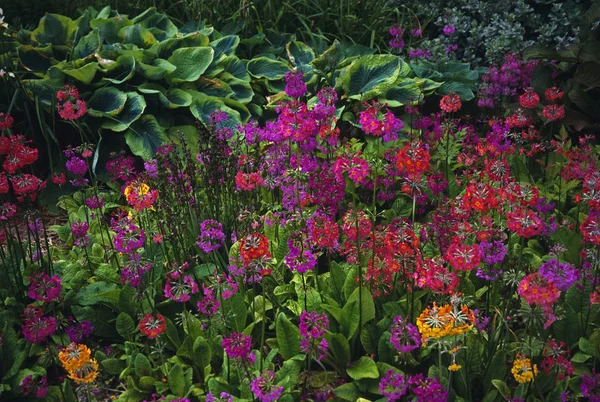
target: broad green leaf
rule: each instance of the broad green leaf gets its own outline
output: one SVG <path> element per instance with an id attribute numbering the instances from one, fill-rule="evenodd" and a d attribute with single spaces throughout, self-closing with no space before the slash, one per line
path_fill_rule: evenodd
<path id="1" fill-rule="evenodd" d="M 132 340 L 136 332 L 136 326 L 132 318 L 127 314 L 122 312 L 117 316 L 116 323 L 116 329 L 119 335 L 128 340 Z"/>
<path id="2" fill-rule="evenodd" d="M 348 299 L 348 303 L 355 301 L 359 306 L 362 302 L 362 307 L 361 320 L 363 325 L 371 320 L 375 319 L 375 306 L 373 298 L 370 292 L 366 287 L 362 287 L 362 292 L 360 292 L 360 288 L 355 289 Z"/>
<path id="3" fill-rule="evenodd" d="M 159 146 L 167 140 L 166 134 L 163 129 L 158 123 L 153 115 L 146 114 L 132 124 L 126 132 L 125 137 L 126 142 L 134 155 L 139 156 L 145 160 L 151 159 L 154 155 Z"/>
<path id="4" fill-rule="evenodd" d="M 239 45 L 240 39 L 237 35 L 228 35 L 220 38 L 210 43 L 209 46 L 214 49 L 214 61 L 220 61 L 221 58 L 234 55 L 238 45 Z"/>
<path id="5" fill-rule="evenodd" d="M 223 307 L 226 312 L 227 316 L 232 318 L 233 327 L 237 332 L 241 332 L 246 327 L 246 323 L 248 314 L 248 310 L 243 296 L 241 293 L 237 293 L 227 300 L 223 301 Z"/>
<path id="6" fill-rule="evenodd" d="M 184 396 L 186 392 L 185 381 L 183 369 L 179 364 L 175 364 L 170 370 L 167 377 L 168 384 L 173 394 L 180 397 Z"/>
<path id="7" fill-rule="evenodd" d="M 107 75 L 101 80 L 110 82 L 114 84 L 121 84 L 127 81 L 133 77 L 135 72 L 136 61 L 134 57 L 130 55 L 120 55 L 116 61 L 105 65 L 107 67 L 102 71 Z M 104 65 L 101 61 L 100 66 Z"/>
<path id="8" fill-rule="evenodd" d="M 131 26 L 133 23 L 128 19 L 122 16 L 117 16 L 110 18 L 97 18 L 90 21 L 91 28 L 97 28 L 100 34 L 101 42 L 106 42 L 110 44 L 114 43 L 119 41 L 118 34 L 120 30 L 127 26 Z"/>
<path id="9" fill-rule="evenodd" d="M 91 84 L 95 77 L 98 70 L 98 63 L 93 62 L 85 65 L 79 68 L 75 68 L 74 69 L 72 65 L 68 65 L 61 69 L 62 72 L 67 75 L 82 83 L 87 85 Z"/>
<path id="10" fill-rule="evenodd" d="M 349 339 L 353 337 L 357 330 L 359 326 L 360 320 L 360 311 L 358 301 L 354 300 L 349 300 L 343 308 L 340 320 L 341 327 L 340 332 Z"/>
<path id="11" fill-rule="evenodd" d="M 192 96 L 187 92 L 181 89 L 177 88 L 173 88 L 168 90 L 166 94 L 161 93 L 160 98 L 162 104 L 166 107 L 173 109 L 181 107 L 187 107 L 191 105 L 192 101 Z"/>
<path id="12" fill-rule="evenodd" d="M 485 378 L 483 384 L 487 392 L 491 391 L 492 380 L 496 379 L 501 380 L 503 379 L 506 373 L 506 353 L 502 350 L 498 350 L 487 364 L 489 364 Z"/>
<path id="13" fill-rule="evenodd" d="M 234 128 L 242 121 L 240 113 L 232 108 L 225 105 L 225 99 L 220 99 L 222 98 L 208 96 L 198 92 L 189 91 L 192 96 L 193 100 L 190 106 L 190 110 L 195 117 L 206 124 L 209 123 L 211 114 L 216 111 L 221 111 L 227 114 L 228 117 L 222 123 L 223 125 Z"/>
<path id="14" fill-rule="evenodd" d="M 147 29 L 157 29 L 166 33 L 167 36 L 172 37 L 177 34 L 177 28 L 175 24 L 171 21 L 167 15 L 162 13 L 155 12 L 150 15 L 140 15 L 133 19 L 133 22 Z"/>
<path id="15" fill-rule="evenodd" d="M 143 96 L 135 92 L 127 92 L 127 101 L 122 111 L 117 116 L 111 117 L 107 117 L 103 123 L 101 128 L 109 129 L 113 131 L 120 132 L 125 131 L 135 121 L 141 117 L 146 107 L 146 102 Z"/>
<path id="16" fill-rule="evenodd" d="M 213 49 L 209 47 L 202 47 L 190 48 L 188 47 L 175 50 L 168 60 L 172 64 L 176 67 L 176 70 L 169 74 L 168 77 L 172 82 L 191 82 L 197 80 L 206 70 L 212 61 L 214 53 Z"/>
<path id="17" fill-rule="evenodd" d="M 350 65 L 349 69 L 346 74 L 342 79 L 342 87 L 346 94 L 351 99 L 355 99 L 368 100 L 374 97 L 379 96 L 388 91 L 399 76 L 402 60 L 396 56 L 390 55 L 369 55 L 360 58 Z"/>
<path id="18" fill-rule="evenodd" d="M 150 47 L 158 42 L 152 33 L 140 25 L 132 25 L 122 28 L 118 33 L 118 37 L 125 43 L 130 43 L 142 48 L 146 49 Z"/>
<path id="19" fill-rule="evenodd" d="M 38 49 L 30 45 L 23 45 L 18 48 L 17 52 L 19 61 L 24 68 L 29 71 L 37 71 L 44 72 L 49 69 L 52 65 L 50 58 L 52 57 L 51 45 L 47 46 L 50 48 L 50 54 L 45 54 Z"/>
<path id="20" fill-rule="evenodd" d="M 139 377 L 148 376 L 152 376 L 152 370 L 150 362 L 146 356 L 142 353 L 138 353 L 135 358 L 134 365 L 135 370 L 135 374 Z"/>
<path id="21" fill-rule="evenodd" d="M 500 395 L 506 399 L 508 401 L 512 401 L 510 388 L 508 386 L 504 381 L 498 379 L 494 379 L 493 378 L 492 383 L 500 393 Z"/>
<path id="22" fill-rule="evenodd" d="M 470 85 L 460 82 L 445 82 L 439 89 L 439 94 L 445 95 L 452 92 L 457 94 L 464 101 L 468 101 L 472 100 L 475 96 L 473 89 Z"/>
<path id="23" fill-rule="evenodd" d="M 388 90 L 382 102 L 386 103 L 391 107 L 398 107 L 407 104 L 413 104 L 423 99 L 423 91 L 419 88 L 419 84 L 417 80 L 407 78 L 396 84 L 389 90 Z"/>
<path id="24" fill-rule="evenodd" d="M 144 77 L 150 80 L 159 80 L 164 78 L 164 76 L 175 71 L 176 67 L 168 61 L 163 59 L 158 58 L 154 60 L 153 59 L 152 64 L 147 64 L 140 62 L 136 62 L 136 71 Z"/>
<path id="25" fill-rule="evenodd" d="M 68 46 L 73 39 L 77 28 L 75 22 L 69 18 L 58 14 L 47 14 L 40 20 L 40 23 L 36 29 L 31 33 L 31 40 L 39 44 L 48 44 Z"/>
<path id="26" fill-rule="evenodd" d="M 212 354 L 210 346 L 206 339 L 199 335 L 194 342 L 193 347 L 193 356 L 195 362 L 202 371 L 204 373 L 206 367 L 210 365 L 211 355 Z"/>
<path id="27" fill-rule="evenodd" d="M 286 73 L 290 70 L 287 64 L 281 61 L 273 60 L 263 56 L 261 57 L 254 58 L 247 63 L 247 70 L 254 78 L 266 78 L 269 80 L 278 80 L 283 79 Z"/>
<path id="28" fill-rule="evenodd" d="M 299 41 L 289 42 L 286 46 L 287 54 L 290 62 L 296 66 L 303 65 L 310 65 L 315 58 L 315 54 L 311 47 L 304 43 Z"/>
<path id="29" fill-rule="evenodd" d="M 351 378 L 355 380 L 359 380 L 367 378 L 376 379 L 379 377 L 379 372 L 376 363 L 370 358 L 366 356 L 361 356 L 358 361 L 352 362 L 346 371 Z"/>
<path id="30" fill-rule="evenodd" d="M 276 321 L 276 335 L 280 354 L 286 359 L 288 359 L 300 353 L 300 336 L 298 328 L 293 324 L 289 320 L 283 312 L 280 312 Z"/>
<path id="31" fill-rule="evenodd" d="M 110 375 L 118 376 L 126 367 L 127 361 L 115 358 L 109 358 L 100 362 L 100 365 L 103 371 L 104 371 Z"/>
<path id="32" fill-rule="evenodd" d="M 94 93 L 87 103 L 88 113 L 93 116 L 99 117 L 107 115 L 114 116 L 120 113 L 124 108 L 128 98 L 127 94 L 114 87 L 105 87 L 97 90 Z"/>
<path id="33" fill-rule="evenodd" d="M 325 337 L 329 344 L 330 349 L 336 362 L 341 366 L 339 367 L 345 367 L 350 360 L 350 346 L 348 340 L 342 334 L 336 333 L 326 333 Z"/>
<path id="34" fill-rule="evenodd" d="M 356 384 L 352 382 L 341 385 L 333 390 L 336 396 L 344 400 L 352 402 L 356 402 L 359 397 L 360 392 Z"/>
<path id="35" fill-rule="evenodd" d="M 98 51 L 100 50 L 102 43 L 100 37 L 100 33 L 98 29 L 94 29 L 82 38 L 78 42 L 74 49 L 74 53 L 73 55 L 75 59 L 83 59 L 94 55 Z"/>

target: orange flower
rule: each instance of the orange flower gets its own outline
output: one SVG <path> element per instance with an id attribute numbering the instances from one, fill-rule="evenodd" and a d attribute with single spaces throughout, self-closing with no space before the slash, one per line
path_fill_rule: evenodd
<path id="1" fill-rule="evenodd" d="M 88 384 L 94 381 L 98 375 L 98 365 L 95 359 L 91 359 L 83 364 L 83 365 L 75 369 L 69 371 L 69 378 L 80 384 L 83 383 Z"/>
<path id="2" fill-rule="evenodd" d="M 59 353 L 59 358 L 64 368 L 68 371 L 76 369 L 84 365 L 88 361 L 90 360 L 91 352 L 89 348 L 86 345 L 82 344 L 71 343 L 66 347 Z"/>

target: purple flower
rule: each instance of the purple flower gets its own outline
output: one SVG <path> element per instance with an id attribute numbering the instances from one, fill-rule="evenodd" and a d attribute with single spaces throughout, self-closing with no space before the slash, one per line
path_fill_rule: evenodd
<path id="1" fill-rule="evenodd" d="M 385 397 L 388 402 L 393 402 L 398 401 L 406 394 L 408 389 L 407 384 L 406 377 L 400 373 L 396 373 L 392 370 L 388 370 L 382 378 L 379 385 L 379 393 Z"/>
<path id="2" fill-rule="evenodd" d="M 89 209 L 101 209 L 104 205 L 104 198 L 100 196 L 91 196 L 93 197 L 86 198 L 85 202 Z"/>
<path id="3" fill-rule="evenodd" d="M 501 263 L 504 259 L 507 252 L 506 246 L 500 241 L 487 242 L 485 241 L 479 244 L 479 250 L 483 261 L 491 265 L 498 263 Z"/>
<path id="4" fill-rule="evenodd" d="M 580 388 L 582 395 L 589 398 L 588 400 L 591 402 L 600 402 L 600 373 L 595 373 L 595 370 L 590 377 L 587 373 L 583 374 L 582 380 Z"/>
<path id="5" fill-rule="evenodd" d="M 81 343 L 90 336 L 94 332 L 94 328 L 89 321 L 85 320 L 80 322 L 79 324 L 74 324 L 66 328 L 66 332 L 69 337 L 70 341 L 76 343 Z"/>
<path id="6" fill-rule="evenodd" d="M 455 32 L 456 30 L 455 26 L 451 25 L 446 25 L 443 29 L 443 31 L 444 35 L 448 36 Z"/>
<path id="7" fill-rule="evenodd" d="M 549 281 L 554 283 L 559 290 L 564 291 L 568 290 L 573 284 L 579 280 L 581 273 L 571 264 L 561 262 L 557 259 L 554 258 L 542 264 L 539 270 L 539 274 L 544 277 Z"/>
<path id="8" fill-rule="evenodd" d="M 400 25 L 396 24 L 395 24 L 391 26 L 389 31 L 390 35 L 395 36 L 401 36 L 403 33 L 403 31 Z"/>
<path id="9" fill-rule="evenodd" d="M 121 271 L 121 280 L 124 284 L 128 284 L 134 288 L 139 286 L 141 282 L 142 276 L 146 273 L 150 271 L 152 264 L 142 259 L 141 255 L 136 253 L 129 256 L 129 260 L 124 266 Z"/>
<path id="10" fill-rule="evenodd" d="M 255 397 L 257 397 L 260 402 L 273 402 L 277 400 L 282 396 L 284 388 L 280 386 L 275 385 L 275 376 L 274 372 L 268 370 L 251 382 L 250 386 L 253 393 Z"/>
<path id="11" fill-rule="evenodd" d="M 448 400 L 448 394 L 445 389 L 436 378 L 424 378 L 423 374 L 417 374 L 409 379 L 409 384 L 411 391 L 416 395 L 418 402 L 444 402 Z"/>
<path id="12" fill-rule="evenodd" d="M 222 339 L 222 346 L 224 349 L 227 356 L 232 359 L 238 359 L 245 363 L 246 362 L 253 364 L 255 360 L 255 355 L 251 353 L 252 343 L 251 337 L 242 333 L 232 332 L 229 336 Z"/>
<path id="13" fill-rule="evenodd" d="M 70 229 L 72 233 L 75 237 L 82 237 L 86 236 L 89 228 L 87 222 L 74 222 L 73 224 L 72 222 Z"/>
<path id="14" fill-rule="evenodd" d="M 37 273 L 30 277 L 29 276 L 30 285 L 28 292 L 28 296 L 33 299 L 45 302 L 51 302 L 59 298 L 61 290 L 61 278 L 56 275 L 50 276 L 45 273 Z"/>
<path id="15" fill-rule="evenodd" d="M 85 160 L 78 157 L 71 157 L 66 163 L 66 167 L 68 171 L 77 176 L 83 176 L 87 173 L 88 167 L 87 163 Z"/>
<path id="16" fill-rule="evenodd" d="M 215 397 L 212 393 L 213 392 L 209 392 L 206 397 L 206 402 L 233 402 L 233 396 L 225 392 L 221 392 L 220 396 L 219 397 Z"/>
<path id="17" fill-rule="evenodd" d="M 487 97 L 483 97 L 478 100 L 478 106 L 482 108 L 493 108 L 494 106 L 494 100 L 491 98 Z"/>
<path id="18" fill-rule="evenodd" d="M 191 294 L 197 293 L 199 290 L 198 286 L 191 276 L 187 275 L 174 275 L 171 273 L 168 277 L 165 283 L 164 292 L 165 297 L 181 303 L 188 302 L 191 298 Z"/>
<path id="19" fill-rule="evenodd" d="M 204 284 L 202 285 L 204 296 L 201 301 L 197 302 L 197 306 L 200 312 L 210 317 L 214 316 L 220 307 L 220 303 L 215 296 L 213 288 L 207 287 L 206 288 Z"/>
<path id="20" fill-rule="evenodd" d="M 431 58 L 431 54 L 428 50 L 422 49 L 411 49 L 409 52 L 409 57 L 412 58 L 420 58 L 427 59 Z"/>
<path id="21" fill-rule="evenodd" d="M 196 243 L 200 249 L 202 249 L 205 253 L 209 253 L 216 250 L 220 248 L 223 243 L 225 239 L 225 235 L 222 228 L 222 224 L 214 220 L 206 220 L 201 223 L 200 228 L 200 240 Z"/>
<path id="22" fill-rule="evenodd" d="M 304 353 L 314 355 L 317 361 L 320 361 L 326 354 L 328 347 L 328 343 L 325 338 L 322 338 L 327 330 L 329 322 L 326 315 L 315 312 L 311 312 L 303 311 L 300 316 L 299 332 L 302 338 L 300 342 L 301 349 Z"/>
<path id="23" fill-rule="evenodd" d="M 306 84 L 304 83 L 302 71 L 297 70 L 286 73 L 285 78 L 286 83 L 285 92 L 287 95 L 293 98 L 299 98 L 305 94 L 307 89 Z"/>
<path id="24" fill-rule="evenodd" d="M 151 159 L 144 163 L 144 167 L 146 171 L 148 174 L 148 176 L 154 179 L 158 179 L 158 169 L 157 160 L 155 159 Z"/>
<path id="25" fill-rule="evenodd" d="M 27 396 L 34 396 L 39 399 L 45 397 L 48 391 L 47 376 L 38 377 L 37 375 L 28 375 L 22 379 L 19 385 L 21 392 Z"/>
<path id="26" fill-rule="evenodd" d="M 403 353 L 409 353 L 414 350 L 419 348 L 421 345 L 421 337 L 418 328 L 414 325 L 405 321 L 403 317 L 399 316 L 395 316 L 393 325 L 391 327 L 391 332 L 390 341 L 395 349 Z"/>

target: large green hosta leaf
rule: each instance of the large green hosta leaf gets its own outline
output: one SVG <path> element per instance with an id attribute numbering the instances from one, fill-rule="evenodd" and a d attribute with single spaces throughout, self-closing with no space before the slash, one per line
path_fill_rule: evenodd
<path id="1" fill-rule="evenodd" d="M 130 20 L 124 17 L 120 16 L 116 16 L 111 18 L 97 18 L 89 22 L 92 28 L 97 28 L 100 34 L 101 41 L 105 41 L 108 43 L 114 43 L 119 41 L 118 34 L 124 27 L 129 26 L 133 24 Z"/>
<path id="2" fill-rule="evenodd" d="M 69 18 L 61 15 L 53 14 L 46 14 L 41 20 L 39 25 L 31 34 L 31 40 L 39 44 L 48 44 L 68 46 L 70 41 L 73 40 L 77 26 L 75 22 Z"/>
<path id="3" fill-rule="evenodd" d="M 199 92 L 190 91 L 193 99 L 193 100 L 190 110 L 194 117 L 207 124 L 209 123 L 211 114 L 217 110 L 224 112 L 228 117 L 223 121 L 223 125 L 234 128 L 243 121 L 240 112 L 231 107 L 225 105 L 225 100 L 217 97 L 208 96 Z"/>
<path id="4" fill-rule="evenodd" d="M 34 47 L 30 45 L 23 45 L 19 47 L 17 52 L 20 63 L 27 70 L 44 72 L 52 66 L 52 62 L 51 58 L 53 58 L 52 45 L 43 48 L 39 47 Z"/>
<path id="5" fill-rule="evenodd" d="M 380 100 L 386 103 L 391 107 L 398 107 L 407 104 L 413 104 L 423 99 L 423 90 L 419 88 L 419 83 L 416 79 L 407 78 L 396 84 L 385 94 L 385 99 Z"/>
<path id="6" fill-rule="evenodd" d="M 136 62 L 134 57 L 130 55 L 123 54 L 117 58 L 117 60 L 110 63 L 106 65 L 106 68 L 102 71 L 107 75 L 101 80 L 110 82 L 114 84 L 121 84 L 127 81 L 132 78 L 135 72 L 135 68 Z"/>
<path id="7" fill-rule="evenodd" d="M 315 58 L 315 54 L 311 47 L 306 44 L 298 41 L 294 41 L 287 44 L 286 47 L 288 57 L 292 64 L 297 66 L 304 65 L 310 65 Z"/>
<path id="8" fill-rule="evenodd" d="M 269 80 L 279 80 L 284 78 L 286 73 L 291 70 L 287 64 L 287 63 L 262 56 L 250 60 L 247 65 L 247 70 L 254 78 L 266 78 Z"/>
<path id="9" fill-rule="evenodd" d="M 159 30 L 165 33 L 169 37 L 174 37 L 177 33 L 177 28 L 173 22 L 169 19 L 167 15 L 157 12 L 155 8 L 150 8 L 145 12 L 134 18 L 132 21 L 137 24 L 151 31 L 155 30 Z"/>
<path id="10" fill-rule="evenodd" d="M 127 100 L 121 113 L 117 117 L 107 119 L 103 122 L 102 127 L 103 128 L 118 132 L 124 131 L 135 121 L 141 117 L 146 107 L 146 102 L 143 96 L 135 92 L 127 92 Z"/>
<path id="11" fill-rule="evenodd" d="M 125 139 L 133 154 L 140 157 L 145 160 L 151 159 L 160 145 L 168 139 L 163 129 L 159 124 L 154 116 L 146 114 L 132 124 L 125 134 Z"/>
<path id="12" fill-rule="evenodd" d="M 172 64 L 176 67 L 175 71 L 168 75 L 168 79 L 175 83 L 180 82 L 191 82 L 197 80 L 206 70 L 212 61 L 214 54 L 214 50 L 209 47 L 188 47 L 175 50 L 168 60 Z"/>
<path id="13" fill-rule="evenodd" d="M 107 115 L 111 116 L 115 116 L 121 112 L 124 108 L 127 100 L 127 94 L 114 87 L 105 87 L 97 90 L 87 103 L 88 113 L 93 116 L 100 117 Z"/>
<path id="14" fill-rule="evenodd" d="M 360 58 L 351 64 L 347 72 L 343 77 L 341 83 L 342 88 L 350 99 L 357 99 L 368 100 L 384 93 L 390 89 L 399 76 L 403 61 L 396 56 L 390 55 L 368 55 Z"/>
<path id="15" fill-rule="evenodd" d="M 159 80 L 164 78 L 164 76 L 174 71 L 175 71 L 176 67 L 168 61 L 163 59 L 158 58 L 153 60 L 151 64 L 147 64 L 140 62 L 136 62 L 136 71 L 144 77 L 150 80 Z"/>
<path id="16" fill-rule="evenodd" d="M 93 55 L 100 50 L 102 43 L 100 37 L 100 33 L 98 29 L 94 29 L 85 36 L 79 41 L 75 47 L 73 56 L 77 59 L 81 59 L 89 57 Z"/>
<path id="17" fill-rule="evenodd" d="M 63 73 L 84 84 L 89 85 L 94 79 L 98 70 L 98 63 L 94 62 L 93 63 L 89 63 L 77 68 L 76 66 L 71 63 L 59 69 L 63 72 Z M 57 65 L 56 68 L 60 68 Z"/>
<path id="18" fill-rule="evenodd" d="M 131 43 L 141 48 L 147 49 L 158 42 L 152 33 L 143 27 L 139 25 L 133 25 L 131 26 L 127 26 L 123 28 L 119 31 L 118 36 L 124 43 Z"/>

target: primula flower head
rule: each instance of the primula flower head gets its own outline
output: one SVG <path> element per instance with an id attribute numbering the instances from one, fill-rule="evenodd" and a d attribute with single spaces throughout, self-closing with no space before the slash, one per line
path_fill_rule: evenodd
<path id="1" fill-rule="evenodd" d="M 166 320 L 160 313 L 155 315 L 150 313 L 144 316 L 140 322 L 138 326 L 141 333 L 146 336 L 150 339 L 154 339 L 161 335 L 165 330 L 167 325 Z"/>
<path id="2" fill-rule="evenodd" d="M 522 354 L 517 354 L 512 367 L 511 371 L 516 381 L 520 383 L 525 383 L 533 381 L 535 375 L 539 374 L 538 373 L 537 365 L 534 364 L 532 368 L 531 362 L 529 358 Z"/>

